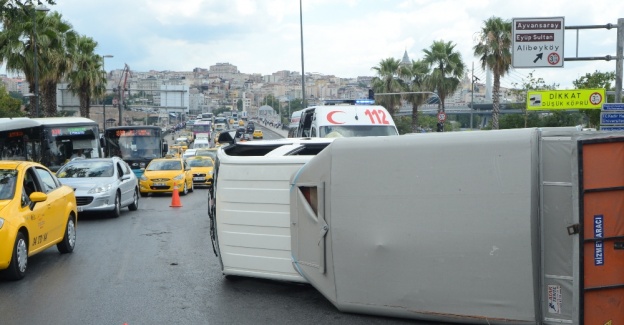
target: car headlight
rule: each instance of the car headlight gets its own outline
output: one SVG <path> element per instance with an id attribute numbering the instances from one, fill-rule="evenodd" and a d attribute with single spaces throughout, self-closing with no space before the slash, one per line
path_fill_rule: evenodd
<path id="1" fill-rule="evenodd" d="M 88 193 L 91 194 L 104 193 L 111 190 L 113 187 L 113 185 L 112 184 L 109 184 L 105 185 L 99 185 L 89 190 Z"/>
<path id="2" fill-rule="evenodd" d="M 2 228 L 4 223 L 4 219 L 2 218 L 0 218 L 0 230 Z"/>
<path id="3" fill-rule="evenodd" d="M 140 180 L 143 181 L 148 181 L 148 179 L 145 175 L 141 175 Z"/>
<path id="4" fill-rule="evenodd" d="M 172 179 L 178 181 L 184 179 L 185 175 L 183 174 L 181 174 L 176 176 Z"/>
<path id="5" fill-rule="evenodd" d="M 213 171 L 209 171 L 209 173 L 207 173 L 211 176 L 213 176 Z"/>

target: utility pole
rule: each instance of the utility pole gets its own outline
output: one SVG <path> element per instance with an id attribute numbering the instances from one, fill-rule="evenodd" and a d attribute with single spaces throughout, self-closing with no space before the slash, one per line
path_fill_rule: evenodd
<path id="1" fill-rule="evenodd" d="M 615 92 L 615 103 L 622 103 L 623 74 L 624 48 L 624 18 L 619 18 L 617 25 L 617 32 L 616 55 L 616 69 Z"/>
<path id="2" fill-rule="evenodd" d="M 305 81 L 304 60 L 304 55 L 303 38 L 302 17 L 302 0 L 300 0 L 300 24 L 301 46 L 301 55 L 302 77 L 302 108 L 306 108 L 306 104 L 305 85 Z"/>

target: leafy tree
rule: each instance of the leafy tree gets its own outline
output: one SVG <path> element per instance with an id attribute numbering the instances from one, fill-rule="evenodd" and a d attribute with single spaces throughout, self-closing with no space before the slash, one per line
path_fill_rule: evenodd
<path id="1" fill-rule="evenodd" d="M 372 70 L 376 71 L 377 76 L 373 77 L 371 84 L 373 89 L 376 94 L 387 93 L 397 93 L 401 92 L 403 88 L 403 84 L 400 78 L 400 60 L 393 58 L 388 58 L 380 61 L 379 65 L 371 68 Z M 384 96 L 379 96 L 374 100 L 383 106 L 394 116 L 399 105 L 400 105 L 401 95 L 382 95 Z"/>
<path id="2" fill-rule="evenodd" d="M 0 117 L 20 117 L 25 116 L 24 112 L 21 109 L 22 105 L 22 101 L 11 96 L 6 90 L 3 84 L 0 83 Z"/>
<path id="3" fill-rule="evenodd" d="M 513 104 L 514 108 L 521 109 L 524 116 L 524 124 L 519 125 L 515 122 L 511 122 L 514 118 L 507 117 L 507 120 L 504 127 L 499 125 L 500 129 L 523 127 L 537 127 L 542 123 L 536 112 L 530 113 L 526 108 L 526 100 L 528 91 L 535 90 L 554 90 L 558 88 L 559 84 L 552 84 L 548 85 L 543 78 L 534 76 L 534 70 L 528 74 L 526 78 L 523 78 L 521 84 L 514 82 L 512 84 L 514 88 L 508 91 L 510 96 L 523 99 L 523 103 L 519 105 Z M 506 114 L 508 116 L 514 114 Z"/>
<path id="4" fill-rule="evenodd" d="M 460 80 L 464 74 L 465 66 L 459 52 L 455 51 L 455 45 L 451 42 L 445 42 L 441 40 L 433 42 L 429 49 L 424 49 L 425 56 L 423 60 L 432 70 L 429 75 L 428 82 L 431 89 L 435 89 L 440 101 L 439 102 L 438 111 L 445 112 L 445 101 L 446 97 L 454 92 L 459 88 Z"/>
<path id="5" fill-rule="evenodd" d="M 420 60 L 416 61 L 412 60 L 412 64 L 406 67 L 402 67 L 400 74 L 410 81 L 404 84 L 406 92 L 424 92 L 431 91 L 431 89 L 427 87 L 426 81 L 428 76 L 429 68 L 428 64 Z M 404 98 L 412 104 L 411 132 L 415 133 L 419 132 L 418 113 L 418 107 L 424 103 L 430 96 L 430 94 L 421 93 L 423 94 L 406 94 Z"/>
<path id="6" fill-rule="evenodd" d="M 603 88 L 607 90 L 607 91 L 616 89 L 611 84 L 615 79 L 615 72 L 602 72 L 596 71 L 593 73 L 586 73 L 586 75 L 579 78 L 572 82 L 577 89 L 584 89 Z M 581 111 L 586 117 L 588 121 L 588 127 L 598 127 L 600 123 L 600 110 L 591 109 Z M 614 102 L 615 97 L 608 95 L 606 101 L 607 102 Z"/>
<path id="7" fill-rule="evenodd" d="M 478 44 L 474 46 L 474 55 L 480 58 L 482 68 L 487 68 L 492 70 L 493 74 L 493 96 L 492 129 L 499 129 L 500 97 L 500 81 L 501 77 L 508 73 L 511 65 L 511 47 L 512 43 L 511 28 L 511 22 L 503 20 L 497 17 L 492 17 L 485 21 L 480 33 Z"/>
<path id="8" fill-rule="evenodd" d="M 243 109 L 243 103 L 242 99 L 238 99 L 237 102 L 237 109 L 238 111 L 242 111 Z"/>

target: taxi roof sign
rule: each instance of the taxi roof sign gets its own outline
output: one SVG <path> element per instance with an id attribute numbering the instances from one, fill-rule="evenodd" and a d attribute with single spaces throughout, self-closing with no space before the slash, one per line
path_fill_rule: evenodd
<path id="1" fill-rule="evenodd" d="M 529 91 L 527 92 L 526 103 L 526 110 L 564 110 L 587 109 L 601 109 L 605 99 L 606 93 L 605 88 L 600 89 L 586 89 L 564 90 Z"/>

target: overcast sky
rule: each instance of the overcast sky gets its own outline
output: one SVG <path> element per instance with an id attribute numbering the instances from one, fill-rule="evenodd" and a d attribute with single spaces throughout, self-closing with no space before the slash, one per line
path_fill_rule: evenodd
<path id="1" fill-rule="evenodd" d="M 99 43 L 96 53 L 114 55 L 113 59 L 106 59 L 106 70 L 121 69 L 127 63 L 132 70 L 141 71 L 158 70 L 189 71 L 197 67 L 208 68 L 218 62 L 228 62 L 237 66 L 240 72 L 268 74 L 281 70 L 301 71 L 301 49 L 299 1 L 295 0 L 56 0 L 57 4 L 49 8 L 59 12 L 79 33 L 93 38 Z M 615 24 L 619 18 L 624 18 L 624 0 L 538 0 L 345 0 L 303 0 L 303 40 L 305 71 L 341 77 L 373 76 L 371 68 L 390 56 L 400 60 L 406 50 L 411 59 L 419 59 L 434 40 L 453 41 L 470 71 L 474 61 L 476 76 L 485 81 L 485 75 L 473 53 L 476 35 L 487 18 L 495 16 L 505 19 L 535 17 L 564 17 L 566 26 Z M 585 74 L 596 71 L 615 71 L 615 62 L 594 61 L 576 62 L 566 61 L 563 68 L 535 68 L 535 74 L 544 78 L 548 84 L 558 83 L 561 89 L 572 89 L 572 81 Z M 579 34 L 578 56 L 615 55 L 617 29 L 582 30 Z M 509 87 L 522 81 L 533 69 L 515 69 L 503 81 L 503 86 Z M 576 31 L 565 31 L 565 58 L 576 56 Z"/>

